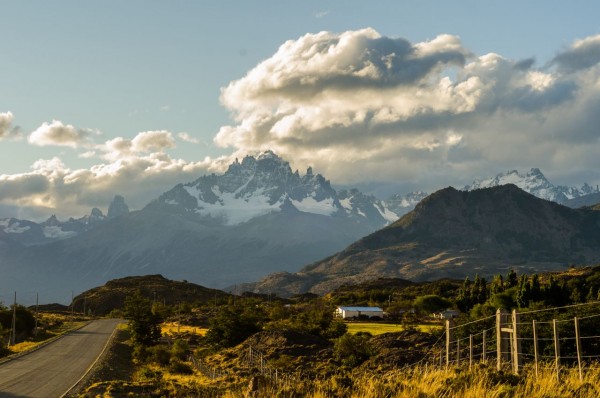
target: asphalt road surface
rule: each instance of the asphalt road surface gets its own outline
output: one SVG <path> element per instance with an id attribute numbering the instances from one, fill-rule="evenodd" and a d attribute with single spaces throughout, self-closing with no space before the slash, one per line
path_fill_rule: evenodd
<path id="1" fill-rule="evenodd" d="M 33 397 L 56 398 L 60 397 L 79 381 L 102 352 L 119 321 L 106 319 L 94 321 L 81 329 L 70 333 L 38 350 L 0 365 L 0 397 Z"/>

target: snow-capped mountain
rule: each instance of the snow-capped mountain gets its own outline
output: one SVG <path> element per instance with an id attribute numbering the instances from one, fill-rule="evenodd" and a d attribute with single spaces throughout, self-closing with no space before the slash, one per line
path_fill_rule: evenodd
<path id="1" fill-rule="evenodd" d="M 389 210 L 382 201 L 354 189 L 337 192 L 326 178 L 309 168 L 304 174 L 291 170 L 290 164 L 268 150 L 257 156 L 246 156 L 243 160 L 233 162 L 225 173 L 203 176 L 192 182 L 179 184 L 151 202 L 143 209 L 104 219 L 95 211 L 85 220 L 103 219 L 97 225 L 69 238 L 23 248 L 3 247 L 0 240 L 0 253 L 4 266 L 11 271 L 11 280 L 0 279 L 0 289 L 9 288 L 59 290 L 65 286 L 76 286 L 82 289 L 96 286 L 109 280 L 126 276 L 159 273 L 173 279 L 184 279 L 210 287 L 224 287 L 239 283 L 257 280 L 270 273 L 280 271 L 296 272 L 301 267 L 326 257 L 397 219 L 397 215 Z M 6 223 L 9 231 L 20 231 L 30 225 Z M 52 218 L 43 225 L 47 228 L 62 226 L 58 220 Z"/>
<path id="2" fill-rule="evenodd" d="M 536 197 L 556 202 L 556 203 L 565 204 L 572 199 L 599 192 L 598 187 L 594 188 L 586 183 L 580 188 L 554 185 L 550 182 L 538 168 L 533 168 L 525 174 L 521 174 L 516 170 L 509 171 L 505 173 L 501 173 L 491 178 L 474 181 L 471 185 L 464 186 L 463 190 L 468 191 L 477 189 L 486 188 L 509 184 L 513 184 Z"/>
<path id="3" fill-rule="evenodd" d="M 416 205 L 429 194 L 421 191 L 416 191 L 405 195 L 397 194 L 391 196 L 384 201 L 388 209 L 399 216 L 401 216 L 413 210 Z"/>
<path id="4" fill-rule="evenodd" d="M 256 157 L 247 156 L 240 162 L 236 159 L 223 175 L 213 174 L 201 177 L 195 181 L 178 185 L 149 204 L 149 208 L 163 207 L 178 213 L 184 213 L 197 218 L 223 225 L 234 226 L 273 212 L 296 211 L 332 217 L 344 217 L 353 219 L 357 222 L 369 224 L 374 230 L 398 219 L 398 215 L 391 211 L 385 203 L 370 195 L 366 195 L 355 189 L 337 192 L 322 175 L 313 173 L 312 167 L 307 169 L 306 174 L 302 175 L 297 171 L 293 172 L 289 164 L 271 151 L 266 151 Z"/>
<path id="5" fill-rule="evenodd" d="M 74 237 L 99 225 L 106 221 L 109 218 L 103 214 L 101 210 L 97 208 L 93 208 L 90 214 L 79 218 L 70 218 L 66 221 L 60 221 L 54 214 L 43 222 L 39 223 L 31 221 L 12 218 L 0 219 L 0 240 L 8 241 L 26 246 L 46 244 L 50 242 Z M 109 214 L 113 208 L 112 212 L 114 217 L 128 213 L 128 209 L 122 196 L 116 195 L 109 207 Z"/>

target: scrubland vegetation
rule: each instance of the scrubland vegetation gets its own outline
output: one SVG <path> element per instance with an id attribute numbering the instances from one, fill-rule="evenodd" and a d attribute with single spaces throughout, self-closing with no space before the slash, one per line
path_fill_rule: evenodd
<path id="1" fill-rule="evenodd" d="M 541 309 L 592 301 L 597 298 L 600 277 L 597 269 L 572 269 L 560 275 L 519 276 L 514 273 L 495 277 L 491 283 L 477 276 L 460 281 L 441 281 L 425 284 L 406 284 L 391 280 L 342 288 L 326 296 L 287 300 L 257 295 L 230 297 L 228 303 L 204 303 L 170 306 L 139 294 L 128 296 L 124 307 L 112 312 L 124 316 L 129 324 L 117 333 L 115 344 L 80 394 L 86 397 L 166 396 L 183 397 L 453 397 L 599 397 L 600 364 L 586 362 L 582 382 L 576 367 L 565 361 L 558 377 L 552 363 L 541 363 L 538 375 L 528 364 L 518 375 L 496 370 L 495 363 L 476 362 L 471 371 L 464 367 L 441 367 L 431 361 L 431 347 L 443 340 L 442 322 L 431 319 L 430 312 L 448 307 L 462 311 L 457 324 L 465 323 L 493 313 L 499 304 L 506 309 Z M 383 306 L 390 318 L 379 322 L 344 321 L 333 317 L 335 304 Z M 40 322 L 46 336 L 70 326 L 70 317 L 45 315 L 45 320 Z M 261 375 L 264 366 L 277 371 L 277 378 Z M 248 350 L 258 352 L 262 363 L 249 361 Z M 22 334 L 22 347 L 28 346 L 35 339 Z M 590 306 L 585 314 L 594 313 Z M 594 317 L 588 321 L 595 327 Z"/>

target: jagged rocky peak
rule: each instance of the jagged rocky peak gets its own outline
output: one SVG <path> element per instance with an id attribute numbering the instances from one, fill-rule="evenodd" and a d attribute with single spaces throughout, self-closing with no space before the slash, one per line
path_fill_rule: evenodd
<path id="1" fill-rule="evenodd" d="M 320 174 L 314 173 L 312 167 L 308 167 L 306 174 L 302 175 L 297 170 L 292 171 L 289 163 L 271 151 L 266 151 L 254 156 L 250 155 L 232 162 L 225 173 L 220 175 L 214 174 L 203 176 L 192 182 L 178 185 L 155 200 L 149 206 L 158 206 L 164 210 L 190 214 L 203 218 L 209 218 L 230 225 L 246 222 L 253 218 L 275 212 L 289 213 L 294 211 L 336 217 L 353 217 L 369 223 L 375 228 L 379 228 L 399 217 L 386 210 L 384 204 L 373 197 L 355 191 L 351 194 L 343 194 L 344 204 L 340 202 L 339 195 L 328 180 Z"/>
<path id="2" fill-rule="evenodd" d="M 47 220 L 42 223 L 43 226 L 58 226 L 62 223 L 57 219 L 56 215 L 52 214 Z"/>
<path id="3" fill-rule="evenodd" d="M 104 216 L 103 212 L 99 209 L 94 207 L 91 211 L 90 216 L 90 218 L 95 219 L 100 219 L 104 218 Z"/>
<path id="4" fill-rule="evenodd" d="M 100 209 L 94 207 L 91 211 L 87 221 L 89 224 L 93 224 L 104 221 L 106 217 Z"/>
<path id="5" fill-rule="evenodd" d="M 127 205 L 123 196 L 119 195 L 115 195 L 114 200 L 110 203 L 107 214 L 107 218 L 110 219 L 118 217 L 129 213 L 129 209 Z"/>

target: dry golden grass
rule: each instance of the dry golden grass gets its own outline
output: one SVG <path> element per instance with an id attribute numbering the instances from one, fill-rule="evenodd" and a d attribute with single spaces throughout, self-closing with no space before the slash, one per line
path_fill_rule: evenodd
<path id="1" fill-rule="evenodd" d="M 161 325 L 161 331 L 163 335 L 167 335 L 172 336 L 181 333 L 192 334 L 196 334 L 200 336 L 204 336 L 209 329 L 204 328 L 196 327 L 185 325 L 179 325 L 175 322 L 166 322 Z"/>
<path id="2" fill-rule="evenodd" d="M 354 334 L 358 332 L 367 332 L 374 336 L 385 333 L 394 332 L 400 332 L 406 329 L 404 326 L 396 324 L 392 324 L 377 322 L 348 322 L 347 325 L 349 333 Z M 420 325 L 415 325 L 415 329 L 427 333 L 442 329 L 441 325 L 422 324 Z"/>
<path id="3" fill-rule="evenodd" d="M 542 370 L 537 378 L 531 369 L 526 369 L 524 375 L 518 376 L 497 372 L 492 368 L 478 367 L 471 371 L 460 369 L 443 370 L 424 367 L 417 367 L 409 369 L 397 370 L 383 374 L 372 373 L 355 374 L 350 377 L 336 375 L 332 377 L 311 382 L 301 381 L 289 387 L 265 387 L 258 396 L 262 397 L 279 396 L 301 396 L 309 398 L 329 398 L 333 397 L 356 398 L 381 398 L 394 397 L 403 398 L 426 397 L 502 398 L 517 397 L 540 398 L 600 398 L 600 366 L 595 365 L 585 371 L 583 382 L 579 380 L 578 370 L 571 368 L 562 370 L 559 382 L 555 372 L 552 368 Z M 240 395 L 225 395 L 231 397 Z"/>

